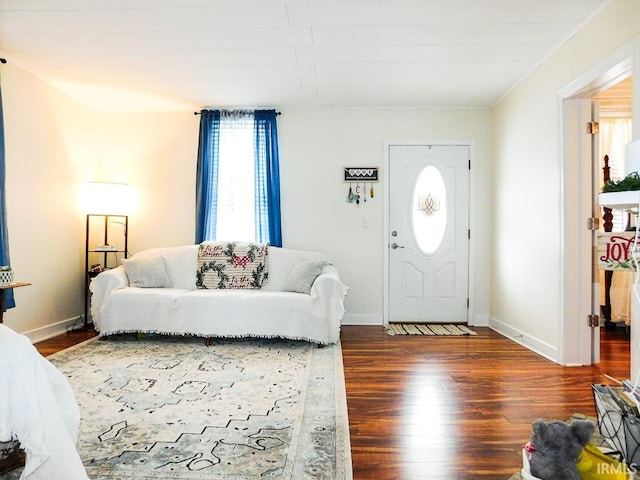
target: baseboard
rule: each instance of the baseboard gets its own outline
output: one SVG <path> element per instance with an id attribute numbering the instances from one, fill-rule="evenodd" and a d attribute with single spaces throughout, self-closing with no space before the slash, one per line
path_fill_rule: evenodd
<path id="1" fill-rule="evenodd" d="M 473 323 L 470 323 L 470 326 L 483 327 L 489 327 L 490 325 L 489 320 L 489 316 L 486 314 L 475 314 L 472 319 Z"/>
<path id="2" fill-rule="evenodd" d="M 384 318 L 382 314 L 345 314 L 341 325 L 384 325 Z M 487 327 L 490 326 L 488 315 L 484 314 L 485 315 L 474 315 L 473 320 L 474 323 L 469 326 Z"/>
<path id="3" fill-rule="evenodd" d="M 383 325 L 383 316 L 376 314 L 345 314 L 342 321 L 342 325 Z"/>
<path id="4" fill-rule="evenodd" d="M 82 320 L 77 317 L 52 324 L 28 331 L 22 333 L 30 339 L 32 343 L 40 342 L 54 337 L 67 332 L 71 327 L 78 325 L 82 325 Z"/>
<path id="5" fill-rule="evenodd" d="M 557 348 L 552 346 L 513 327 L 492 317 L 488 317 L 489 327 L 506 337 L 555 363 L 558 363 L 558 352 Z"/>

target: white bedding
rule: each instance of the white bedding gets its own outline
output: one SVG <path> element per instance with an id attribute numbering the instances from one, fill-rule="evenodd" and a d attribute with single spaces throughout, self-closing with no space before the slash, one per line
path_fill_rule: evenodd
<path id="1" fill-rule="evenodd" d="M 18 334 L 5 325 L 0 324 L 0 440 L 18 440 L 26 453 L 26 463 L 20 480 L 65 480 L 88 479 L 76 448 L 76 444 L 80 420 L 80 412 L 68 379 L 45 358 L 41 356 L 26 336 Z"/>

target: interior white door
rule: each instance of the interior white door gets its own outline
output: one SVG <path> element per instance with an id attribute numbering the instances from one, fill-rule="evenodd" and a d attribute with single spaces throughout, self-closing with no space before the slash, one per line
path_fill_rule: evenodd
<path id="1" fill-rule="evenodd" d="M 591 214 L 592 218 L 600 218 L 601 214 L 601 210 L 598 200 L 598 196 L 602 183 L 602 173 L 600 166 L 599 129 L 596 128 L 591 136 L 590 155 L 591 173 L 591 189 L 588 193 L 591 203 Z M 592 281 L 592 313 L 600 315 L 600 277 L 597 265 L 597 230 L 590 231 L 592 250 L 592 273 L 591 277 Z M 592 356 L 592 363 L 600 363 L 600 328 L 591 328 Z M 598 124 L 600 120 L 599 113 L 599 100 L 591 100 L 591 122 Z"/>
<path id="2" fill-rule="evenodd" d="M 561 347 L 559 363 L 566 365 L 589 365 L 598 360 L 599 350 L 599 329 L 588 326 L 587 320 L 589 315 L 599 312 L 599 296 L 594 255 L 595 233 L 587 228 L 587 219 L 594 217 L 594 205 L 598 202 L 594 190 L 594 145 L 595 139 L 587 132 L 586 125 L 593 120 L 593 108 L 590 98 L 565 98 L 563 102 L 563 153 L 562 190 L 564 195 L 562 216 L 563 220 L 560 256 L 562 264 L 561 306 L 562 310 L 562 322 L 559 340 Z"/>
<path id="3" fill-rule="evenodd" d="M 469 182 L 470 149 L 468 145 L 390 145 L 388 155 L 389 160 L 388 313 L 388 322 L 435 323 L 467 323 L 468 304 Z"/>

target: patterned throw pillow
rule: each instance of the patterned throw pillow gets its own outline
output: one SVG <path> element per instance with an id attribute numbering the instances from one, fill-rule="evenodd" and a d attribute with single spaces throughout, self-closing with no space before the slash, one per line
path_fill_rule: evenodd
<path id="1" fill-rule="evenodd" d="M 268 281 L 268 244 L 236 242 L 204 242 L 199 245 L 196 276 L 196 287 L 204 289 L 258 289 Z"/>

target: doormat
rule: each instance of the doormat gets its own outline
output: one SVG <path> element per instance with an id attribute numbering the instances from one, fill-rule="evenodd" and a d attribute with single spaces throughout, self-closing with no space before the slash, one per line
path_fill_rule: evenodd
<path id="1" fill-rule="evenodd" d="M 387 334 L 392 335 L 417 335 L 440 336 L 474 336 L 478 334 L 464 325 L 446 324 L 401 324 L 389 324 L 386 329 Z"/>

